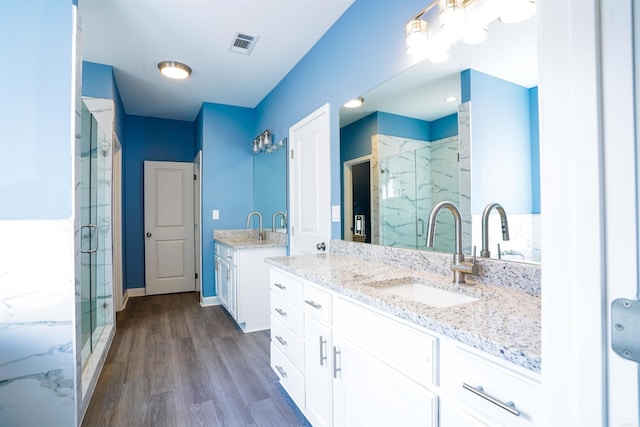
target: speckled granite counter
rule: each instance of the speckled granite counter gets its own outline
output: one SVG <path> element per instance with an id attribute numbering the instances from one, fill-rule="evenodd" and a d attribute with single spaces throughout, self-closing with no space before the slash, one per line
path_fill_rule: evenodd
<path id="1" fill-rule="evenodd" d="M 400 266 L 377 262 L 341 253 L 270 258 L 264 260 L 269 264 L 366 304 L 493 355 L 536 372 L 541 372 L 541 344 L 540 295 L 509 287 L 489 285 L 478 283 L 474 286 L 453 285 L 450 275 L 441 275 Z M 406 282 L 410 280 L 421 282 L 435 287 L 476 297 L 480 300 L 446 308 L 436 308 L 385 293 L 380 289 L 390 284 Z"/>
<path id="2" fill-rule="evenodd" d="M 259 242 L 257 229 L 241 229 L 239 230 L 215 230 L 213 233 L 214 240 L 231 247 L 235 249 L 262 248 L 277 247 L 282 247 L 287 245 L 287 235 L 283 233 L 277 233 L 266 230 L 267 239 Z"/>

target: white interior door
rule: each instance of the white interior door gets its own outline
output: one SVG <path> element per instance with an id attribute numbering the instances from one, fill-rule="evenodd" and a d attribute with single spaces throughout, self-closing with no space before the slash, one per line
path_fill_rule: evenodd
<path id="1" fill-rule="evenodd" d="M 329 104 L 326 104 L 290 128 L 289 132 L 291 169 L 289 186 L 290 190 L 290 255 L 322 253 L 328 245 L 331 235 L 330 174 L 330 141 Z"/>
<path id="2" fill-rule="evenodd" d="M 145 247 L 146 295 L 194 291 L 195 287 L 194 258 L 193 163 L 144 161 Z"/>

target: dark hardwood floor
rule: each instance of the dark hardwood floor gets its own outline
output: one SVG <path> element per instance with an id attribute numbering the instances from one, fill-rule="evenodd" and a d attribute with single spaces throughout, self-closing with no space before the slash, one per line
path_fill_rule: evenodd
<path id="1" fill-rule="evenodd" d="M 305 426 L 309 425 L 279 385 L 277 377 L 271 370 L 269 364 L 269 331 L 244 334 L 235 324 L 222 307 L 200 307 L 198 293 L 187 293 L 144 297 L 130 299 L 125 310 L 117 314 L 117 332 L 83 421 L 82 426 L 136 426 L 170 427 L 179 426 Z"/>

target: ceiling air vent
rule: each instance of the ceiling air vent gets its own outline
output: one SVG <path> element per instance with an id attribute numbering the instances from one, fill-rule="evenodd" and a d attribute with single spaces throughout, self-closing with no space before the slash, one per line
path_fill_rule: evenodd
<path id="1" fill-rule="evenodd" d="M 255 36 L 242 33 L 236 33 L 231 44 L 230 49 L 231 51 L 247 55 L 251 52 L 254 46 L 258 39 L 258 36 Z"/>

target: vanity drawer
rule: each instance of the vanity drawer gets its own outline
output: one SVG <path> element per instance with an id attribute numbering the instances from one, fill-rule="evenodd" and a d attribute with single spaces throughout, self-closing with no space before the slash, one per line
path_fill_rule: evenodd
<path id="1" fill-rule="evenodd" d="M 303 305 L 305 313 L 326 324 L 331 324 L 331 294 L 308 283 L 305 283 L 304 288 L 304 305 Z"/>
<path id="2" fill-rule="evenodd" d="M 389 317 L 381 315 L 341 298 L 335 298 L 333 308 L 334 333 L 339 333 L 363 348 L 376 357 L 422 385 L 436 384 L 436 360 L 437 339 Z"/>
<path id="3" fill-rule="evenodd" d="M 235 250 L 232 248 L 222 244 L 218 243 L 216 246 L 216 255 L 224 261 L 234 265 L 236 264 L 235 255 Z"/>
<path id="4" fill-rule="evenodd" d="M 303 341 L 277 319 L 272 314 L 271 319 L 271 341 L 291 362 L 298 370 L 302 371 L 304 367 L 304 348 Z"/>
<path id="5" fill-rule="evenodd" d="M 282 352 L 271 342 L 271 367 L 278 377 L 282 386 L 300 409 L 304 409 L 305 405 L 304 394 L 305 393 L 304 378 L 302 374 L 293 366 Z"/>
<path id="6" fill-rule="evenodd" d="M 463 349 L 458 348 L 455 353 L 456 378 L 455 385 L 456 394 L 461 404 L 493 420 L 499 425 L 519 427 L 524 426 L 541 425 L 542 401 L 542 395 L 540 382 L 533 378 L 529 377 Z M 499 406 L 499 402 L 506 404 L 513 403 L 513 407 L 519 411 L 519 415 L 513 414 L 506 408 Z M 487 397 L 482 397 L 468 388 L 481 389 Z M 488 398 L 492 398 L 497 401 L 493 404 Z"/>
<path id="7" fill-rule="evenodd" d="M 299 308 L 302 308 L 303 292 L 303 283 L 299 280 L 278 270 L 271 269 L 270 276 L 271 291 L 281 297 L 289 301 Z"/>
<path id="8" fill-rule="evenodd" d="M 301 337 L 303 336 L 304 326 L 303 311 L 296 307 L 290 302 L 280 297 L 272 291 L 271 293 L 271 316 L 279 320 L 285 326 L 291 330 L 296 336 Z"/>

